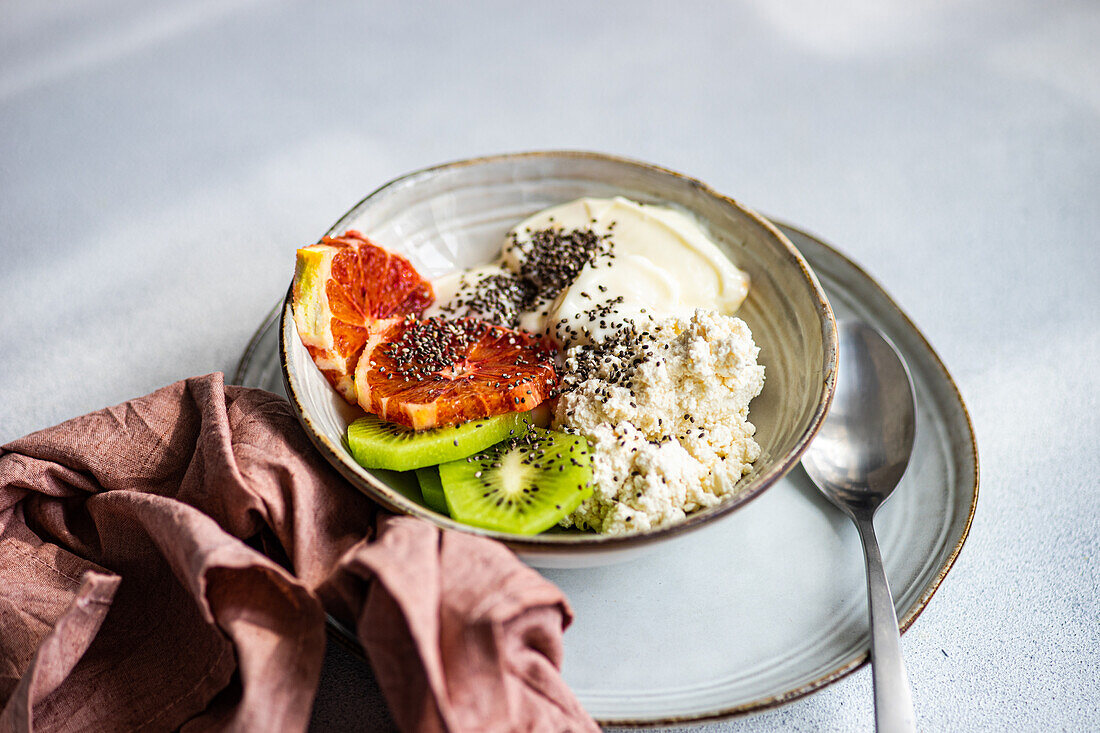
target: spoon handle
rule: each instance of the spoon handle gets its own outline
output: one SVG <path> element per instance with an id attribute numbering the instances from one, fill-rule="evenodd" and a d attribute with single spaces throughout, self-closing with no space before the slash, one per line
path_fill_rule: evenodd
<path id="1" fill-rule="evenodd" d="M 874 529 L 872 515 L 854 517 L 865 553 L 871 633 L 871 656 L 875 707 L 876 729 L 880 733 L 891 733 L 903 731 L 915 731 L 915 716 L 910 689 L 901 653 L 899 628 L 894 606 Z"/>

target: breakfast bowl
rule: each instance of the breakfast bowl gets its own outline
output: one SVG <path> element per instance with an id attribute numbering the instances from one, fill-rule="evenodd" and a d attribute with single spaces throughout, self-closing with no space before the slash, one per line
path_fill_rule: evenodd
<path id="1" fill-rule="evenodd" d="M 345 401 L 327 382 L 298 336 L 289 292 L 280 321 L 280 361 L 286 392 L 303 428 L 320 452 L 351 484 L 390 511 L 422 518 L 443 528 L 484 536 L 503 542 L 532 566 L 554 568 L 587 567 L 623 561 L 727 516 L 761 494 L 794 467 L 819 428 L 832 399 L 837 361 L 837 334 L 832 310 L 816 277 L 792 243 L 769 221 L 697 180 L 653 165 L 601 154 L 581 152 L 531 152 L 458 161 L 414 172 L 391 181 L 364 198 L 328 230 L 325 236 L 337 236 L 352 228 L 381 246 L 404 256 L 428 279 L 494 260 L 509 229 L 535 212 L 579 198 L 621 196 L 643 204 L 657 204 L 684 212 L 697 222 L 725 255 L 752 279 L 747 297 L 735 315 L 744 320 L 753 334 L 766 375 L 763 391 L 751 402 L 750 417 L 761 452 L 751 469 L 719 504 L 690 513 L 683 520 L 628 534 L 608 535 L 574 529 L 554 529 L 531 537 L 471 527 L 425 506 L 415 474 L 363 468 L 353 458 L 346 441 L 347 425 L 365 413 Z"/>

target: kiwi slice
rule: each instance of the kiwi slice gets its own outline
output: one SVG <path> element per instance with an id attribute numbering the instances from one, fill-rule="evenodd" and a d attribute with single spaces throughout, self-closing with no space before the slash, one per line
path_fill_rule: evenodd
<path id="1" fill-rule="evenodd" d="M 592 493 L 592 473 L 590 453 L 586 439 L 579 436 L 532 427 L 529 431 L 470 457 L 443 464 L 439 467 L 440 479 L 451 516 L 460 522 L 488 529 L 519 534 L 536 534 L 553 526 L 570 513 Z"/>
<path id="2" fill-rule="evenodd" d="M 515 412 L 474 420 L 456 425 L 417 431 L 399 424 L 386 421 L 372 414 L 365 415 L 349 425 L 347 431 L 348 446 L 355 460 L 364 467 L 406 471 L 463 458 L 509 437 L 525 433 L 530 425 L 525 412 Z"/>
<path id="3" fill-rule="evenodd" d="M 429 466 L 415 470 L 425 504 L 431 509 L 442 514 L 449 514 L 439 473 L 438 466 Z"/>

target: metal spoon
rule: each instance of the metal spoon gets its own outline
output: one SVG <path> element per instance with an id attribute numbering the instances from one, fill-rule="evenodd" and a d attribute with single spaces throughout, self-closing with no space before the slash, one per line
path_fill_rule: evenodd
<path id="1" fill-rule="evenodd" d="M 854 520 L 861 539 L 866 560 L 871 638 L 871 655 L 877 731 L 915 731 L 915 717 L 909 685 L 901 654 L 898 623 L 873 525 L 874 514 L 895 488 L 905 472 L 913 448 L 915 424 L 915 399 L 907 368 L 891 344 L 873 328 L 861 322 L 851 321 L 838 323 L 840 358 L 834 400 L 825 422 L 801 461 L 807 473 L 824 495 Z"/>

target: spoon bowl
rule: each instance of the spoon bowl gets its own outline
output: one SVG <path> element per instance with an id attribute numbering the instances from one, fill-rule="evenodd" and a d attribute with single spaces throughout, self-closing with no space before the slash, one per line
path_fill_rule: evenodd
<path id="1" fill-rule="evenodd" d="M 802 464 L 812 481 L 830 501 L 853 519 L 861 538 L 866 564 L 871 635 L 871 653 L 877 731 L 913 731 L 916 727 L 910 690 L 901 654 L 898 623 L 873 525 L 874 514 L 902 479 L 913 450 L 916 420 L 914 388 L 905 364 L 892 345 L 872 327 L 857 321 L 838 322 L 840 358 L 833 404 L 819 432 L 802 459 Z"/>
<path id="2" fill-rule="evenodd" d="M 833 403 L 821 429 L 801 462 L 820 490 L 843 510 L 853 505 L 874 511 L 892 492 L 904 474 L 913 448 L 915 431 L 915 398 L 908 370 L 894 348 L 877 330 L 861 322 L 845 321 L 837 324 L 841 359 Z"/>

